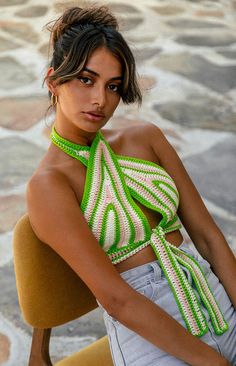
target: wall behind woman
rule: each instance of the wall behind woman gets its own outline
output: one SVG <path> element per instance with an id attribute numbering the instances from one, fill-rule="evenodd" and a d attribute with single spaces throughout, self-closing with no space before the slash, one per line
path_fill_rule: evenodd
<path id="1" fill-rule="evenodd" d="M 236 195 L 234 183 L 236 179 L 236 138 L 236 1 L 138 0 L 131 6 L 124 0 L 96 2 L 109 4 L 120 20 L 121 30 L 133 50 L 136 57 L 144 99 L 142 107 L 120 105 L 109 125 L 112 128 L 122 128 L 149 121 L 161 127 L 169 140 L 177 150 L 210 211 L 236 254 Z M 54 19 L 68 5 L 83 5 L 83 1 L 13 0 L 0 0 L 0 147 L 0 287 L 1 291 L 0 304 L 0 365 L 26 365 L 30 343 L 30 329 L 23 322 L 20 316 L 16 293 L 12 257 L 12 230 L 19 217 L 26 211 L 25 200 L 25 190 L 27 181 L 33 172 L 49 143 L 50 123 L 54 116 L 45 115 L 49 103 L 46 88 L 42 88 L 42 82 L 47 65 L 48 45 L 48 31 L 42 29 L 47 22 Z M 52 358 L 56 361 L 58 352 L 61 357 L 105 334 L 100 312 L 96 311 L 82 320 L 57 329 L 52 340 Z"/>

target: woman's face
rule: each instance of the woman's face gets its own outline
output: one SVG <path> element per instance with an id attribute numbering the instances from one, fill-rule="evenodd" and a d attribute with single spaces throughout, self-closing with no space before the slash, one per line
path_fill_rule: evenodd
<path id="1" fill-rule="evenodd" d="M 60 126 L 64 121 L 67 125 L 70 123 L 84 131 L 91 132 L 95 132 L 104 126 L 113 114 L 120 101 L 120 96 L 119 91 L 122 81 L 122 68 L 120 63 L 116 57 L 111 52 L 105 48 L 99 48 L 94 51 L 88 61 L 85 67 L 77 78 L 56 87 L 55 93 L 58 97 L 58 101 L 56 109 L 56 120 L 60 121 Z"/>

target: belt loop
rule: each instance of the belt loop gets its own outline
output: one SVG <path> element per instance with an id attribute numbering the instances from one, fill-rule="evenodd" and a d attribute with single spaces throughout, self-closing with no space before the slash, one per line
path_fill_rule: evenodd
<path id="1" fill-rule="evenodd" d="M 152 266 L 153 272 L 153 278 L 155 283 L 159 282 L 161 279 L 162 275 L 162 271 L 160 267 L 158 262 L 157 261 L 153 263 L 150 263 L 151 268 Z"/>

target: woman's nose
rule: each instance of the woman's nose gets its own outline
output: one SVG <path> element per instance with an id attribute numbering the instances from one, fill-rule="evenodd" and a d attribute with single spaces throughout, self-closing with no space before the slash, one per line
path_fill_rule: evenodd
<path id="1" fill-rule="evenodd" d="M 105 106 L 106 100 L 106 91 L 104 87 L 105 86 L 97 86 L 93 91 L 93 104 L 95 104 L 99 105 L 100 108 L 103 108 Z"/>

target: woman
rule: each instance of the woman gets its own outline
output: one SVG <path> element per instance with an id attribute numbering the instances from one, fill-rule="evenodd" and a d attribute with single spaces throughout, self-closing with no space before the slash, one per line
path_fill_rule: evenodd
<path id="1" fill-rule="evenodd" d="M 28 207 L 31 224 L 38 237 L 52 247 L 73 269 L 93 292 L 100 306 L 104 308 L 104 318 L 108 333 L 114 365 L 144 366 L 149 365 L 236 365 L 236 334 L 235 329 L 236 315 L 232 304 L 236 304 L 235 278 L 236 272 L 235 259 L 218 227 L 214 223 L 176 153 L 159 129 L 151 124 L 123 129 L 110 130 L 103 128 L 113 114 L 121 99 L 126 103 L 141 102 L 141 94 L 136 80 L 135 65 L 132 53 L 117 29 L 117 21 L 106 7 L 79 8 L 75 7 L 67 10 L 51 27 L 53 52 L 52 60 L 45 79 L 47 83 L 55 116 L 51 137 L 52 143 L 29 183 L 27 193 Z M 180 219 L 199 252 L 206 260 L 193 253 L 183 241 Z M 220 278 L 223 288 L 216 275 Z"/>

